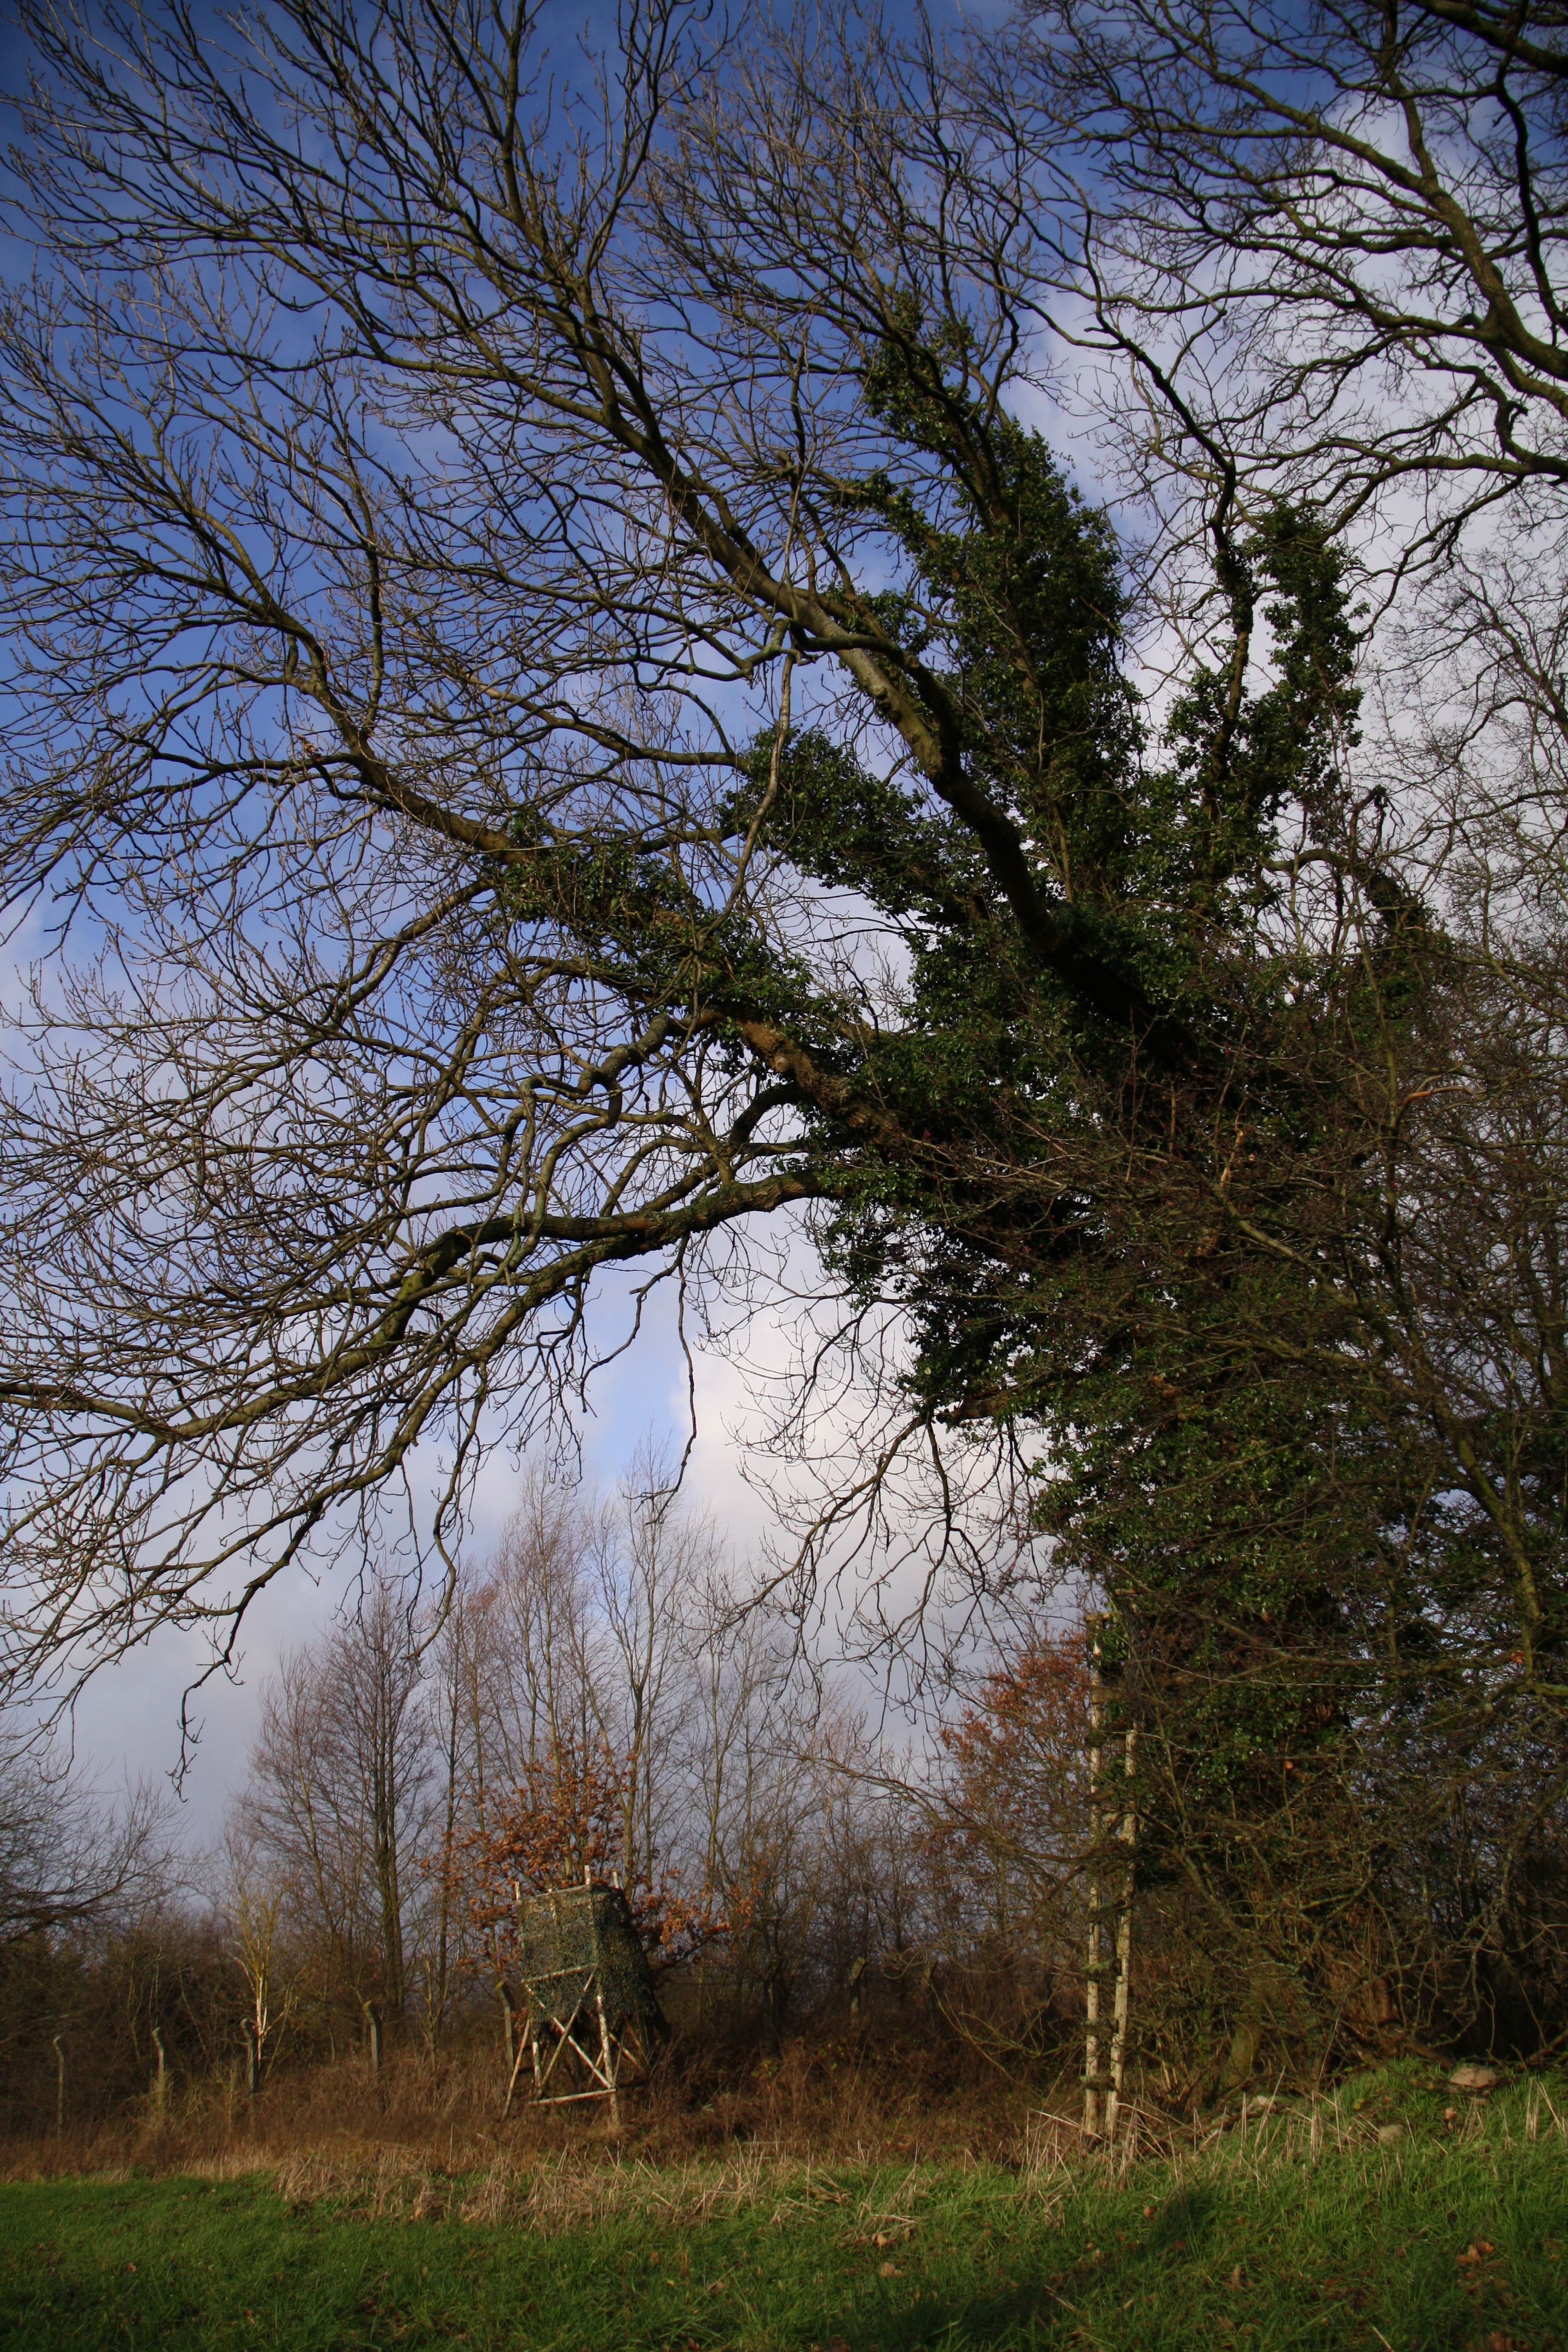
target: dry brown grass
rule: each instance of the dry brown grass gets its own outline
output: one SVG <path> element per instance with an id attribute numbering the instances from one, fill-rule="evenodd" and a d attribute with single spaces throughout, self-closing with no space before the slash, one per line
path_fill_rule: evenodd
<path id="1" fill-rule="evenodd" d="M 353 2198 L 377 2212 L 386 2199 L 416 2200 L 436 2182 L 502 2182 L 470 2193 L 489 2198 L 562 2194 L 568 2176 L 595 2182 L 594 2196 L 618 2194 L 616 2179 L 657 2169 L 661 2177 L 750 2177 L 748 2168 L 984 2160 L 1024 2164 L 1041 2107 L 1054 2105 L 1040 2081 L 1010 2083 L 957 2043 L 883 2033 L 798 2036 L 773 2060 L 742 2048 L 681 2046 L 659 2064 L 651 2085 L 629 2095 L 618 2131 L 597 2104 L 542 2111 L 522 2097 L 503 2118 L 504 2075 L 496 2051 L 481 2042 L 442 2057 L 436 2069 L 416 2051 L 395 2053 L 377 2076 L 358 2059 L 283 2070 L 250 2102 L 232 2074 L 174 2084 L 163 2112 L 149 2099 L 95 2126 L 0 2143 L 0 2179 L 176 2173 L 219 2179 L 272 2169 L 297 2200 L 330 2192 L 300 2186 L 319 2179 L 357 2182 Z"/>

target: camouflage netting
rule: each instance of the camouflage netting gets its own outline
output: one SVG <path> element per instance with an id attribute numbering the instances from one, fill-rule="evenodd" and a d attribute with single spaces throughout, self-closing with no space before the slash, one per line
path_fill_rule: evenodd
<path id="1" fill-rule="evenodd" d="M 647 1963 L 624 1891 L 615 1887 L 584 1885 L 522 1898 L 519 1912 L 520 1966 L 531 2021 L 569 2016 L 587 1990 L 590 1972 L 596 1972 L 611 2032 L 619 2032 L 632 2020 L 655 2029 L 664 2024 Z"/>

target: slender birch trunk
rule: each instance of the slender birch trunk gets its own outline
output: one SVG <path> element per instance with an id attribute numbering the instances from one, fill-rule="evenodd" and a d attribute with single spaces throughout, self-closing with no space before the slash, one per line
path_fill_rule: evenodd
<path id="1" fill-rule="evenodd" d="M 1123 2087 L 1130 1995 L 1130 1969 L 1137 1826 L 1135 1801 L 1136 1726 L 1128 1726 L 1124 1739 L 1124 1788 L 1122 1818 L 1118 1835 L 1127 1847 L 1116 1936 L 1116 1970 L 1111 2050 L 1111 2084 L 1107 2103 L 1106 2137 L 1114 2145 L 1118 2110 Z"/>
<path id="2" fill-rule="evenodd" d="M 1089 1874 L 1087 1889 L 1089 1915 L 1086 1969 L 1086 2021 L 1084 2131 L 1087 2138 L 1097 2138 L 1100 2128 L 1100 2052 L 1101 1934 L 1100 1874 L 1101 1832 L 1100 1789 L 1102 1757 L 1103 1696 L 1101 1664 L 1103 1619 L 1096 1614 L 1086 1621 L 1089 1645 Z"/>

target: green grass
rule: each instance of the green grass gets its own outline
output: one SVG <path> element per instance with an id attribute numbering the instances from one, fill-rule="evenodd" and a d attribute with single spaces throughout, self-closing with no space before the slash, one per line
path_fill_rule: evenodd
<path id="1" fill-rule="evenodd" d="M 789 2167 L 751 2151 L 722 2170 L 548 2167 L 511 2182 L 449 2181 L 388 2168 L 333 2176 L 295 2167 L 291 2201 L 268 2175 L 241 2179 L 50 2180 L 0 2188 L 0 2342 L 43 2352 L 101 2346 L 323 2347 L 435 2345 L 715 2352 L 718 2347 L 911 2352 L 913 2347 L 1474 2347 L 1482 2352 L 1568 2352 L 1568 2145 L 1544 2108 L 1530 2139 L 1530 2089 L 1519 2086 L 1444 2125 L 1445 2095 L 1417 2067 L 1373 2077 L 1310 2122 L 1289 2116 L 1111 2181 L 1096 2167 L 935 2168 L 902 2172 Z M 1394 2146 L 1377 2145 L 1374 2126 L 1399 2119 L 1407 2128 Z"/>

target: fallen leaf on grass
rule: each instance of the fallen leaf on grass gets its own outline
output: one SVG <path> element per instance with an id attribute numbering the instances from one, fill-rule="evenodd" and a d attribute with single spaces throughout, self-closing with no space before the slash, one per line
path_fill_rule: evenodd
<path id="1" fill-rule="evenodd" d="M 879 2267 L 879 2275 L 883 2278 L 896 2278 L 900 2274 L 898 2267 L 891 2260 L 885 2260 Z"/>
<path id="2" fill-rule="evenodd" d="M 1238 2263 L 1230 2274 L 1226 2282 L 1227 2286 L 1234 2291 L 1241 2289 L 1244 2283 L 1241 2267 Z"/>

